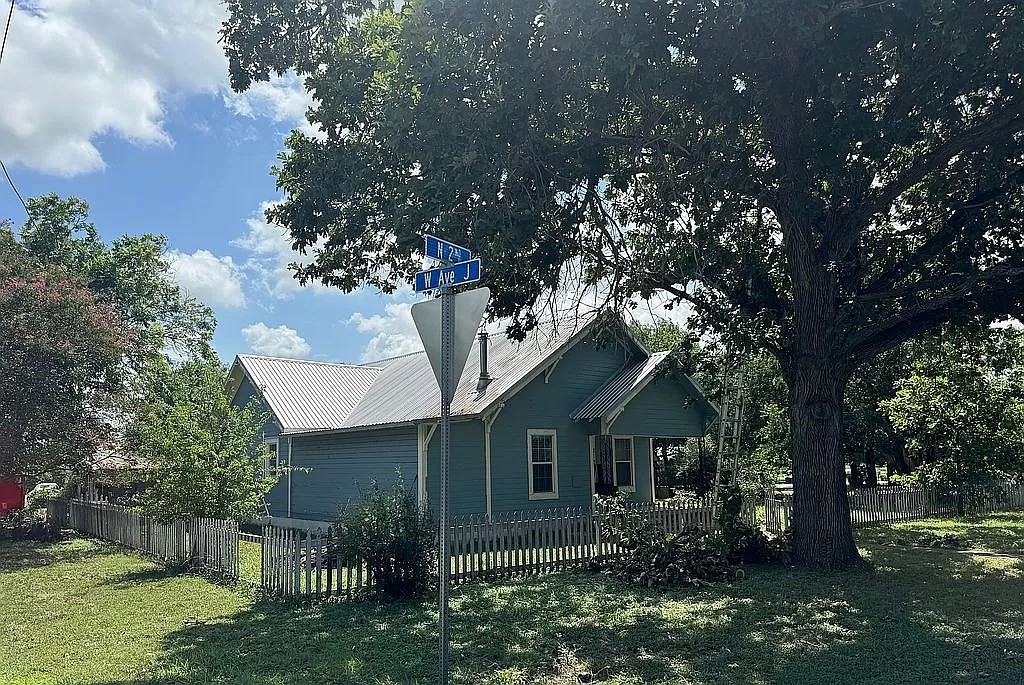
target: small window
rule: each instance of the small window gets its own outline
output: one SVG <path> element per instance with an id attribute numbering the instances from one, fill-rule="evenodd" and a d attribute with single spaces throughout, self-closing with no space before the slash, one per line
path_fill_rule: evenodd
<path id="1" fill-rule="evenodd" d="M 529 493 L 530 499 L 556 499 L 558 495 L 557 466 L 557 440 L 556 431 L 547 429 L 530 429 L 527 436 L 528 441 Z"/>
<path id="2" fill-rule="evenodd" d="M 615 437 L 613 443 L 615 470 L 615 485 L 628 491 L 635 490 L 635 474 L 633 448 L 633 442 L 631 437 Z"/>
<path id="3" fill-rule="evenodd" d="M 268 438 L 263 441 L 269 450 L 265 460 L 264 467 L 264 477 L 277 477 L 279 470 L 279 442 L 277 438 Z"/>

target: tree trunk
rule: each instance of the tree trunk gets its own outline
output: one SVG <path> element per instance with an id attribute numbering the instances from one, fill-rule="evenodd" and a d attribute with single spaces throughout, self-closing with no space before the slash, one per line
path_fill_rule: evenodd
<path id="1" fill-rule="evenodd" d="M 860 557 L 853 538 L 846 484 L 842 439 L 843 396 L 848 375 L 843 364 L 837 360 L 807 353 L 795 355 L 791 361 L 788 374 L 794 489 L 793 512 L 794 562 L 802 566 L 829 569 L 845 568 L 859 561 Z"/>

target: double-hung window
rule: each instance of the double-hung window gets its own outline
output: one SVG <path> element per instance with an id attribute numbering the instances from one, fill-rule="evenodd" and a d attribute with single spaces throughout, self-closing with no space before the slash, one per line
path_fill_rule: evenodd
<path id="1" fill-rule="evenodd" d="M 549 429 L 529 429 L 527 433 L 528 451 L 529 499 L 558 499 L 557 448 L 557 435 L 555 430 Z"/>
<path id="2" fill-rule="evenodd" d="M 635 491 L 635 470 L 632 437 L 621 437 L 616 436 L 613 440 L 615 483 L 619 488 L 628 491 Z"/>
<path id="3" fill-rule="evenodd" d="M 278 438 L 266 438 L 264 441 L 268 451 L 264 463 L 264 477 L 276 477 L 279 472 L 279 442 Z"/>

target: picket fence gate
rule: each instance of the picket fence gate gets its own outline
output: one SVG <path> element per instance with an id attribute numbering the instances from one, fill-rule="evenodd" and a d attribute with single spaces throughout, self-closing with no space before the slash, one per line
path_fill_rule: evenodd
<path id="1" fill-rule="evenodd" d="M 211 571 L 236 580 L 239 576 L 238 541 L 238 526 L 237 522 L 208 518 L 197 518 L 164 523 L 125 507 L 99 502 L 54 499 L 47 504 L 47 517 L 62 526 L 74 529 L 86 535 L 104 540 L 148 554 L 170 564 L 184 564 L 194 569 Z"/>
<path id="2" fill-rule="evenodd" d="M 906 485 L 890 485 L 848 490 L 852 526 L 894 523 L 916 520 L 934 516 L 981 515 L 1012 509 L 1024 508 L 1024 482 L 1012 483 L 1007 482 L 999 485 L 995 493 L 989 492 L 987 496 L 974 496 L 970 493 L 946 493 L 932 487 L 922 487 Z M 788 529 L 792 522 L 792 495 L 777 493 L 766 499 L 763 512 L 763 526 L 767 531 L 778 534 Z"/>

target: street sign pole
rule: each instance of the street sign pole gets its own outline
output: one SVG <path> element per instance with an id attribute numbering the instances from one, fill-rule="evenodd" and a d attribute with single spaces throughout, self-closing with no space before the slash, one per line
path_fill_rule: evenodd
<path id="1" fill-rule="evenodd" d="M 449 685 L 449 583 L 450 563 L 448 512 L 448 490 L 449 480 L 451 403 L 453 396 L 453 357 L 455 310 L 454 294 L 451 287 L 444 287 L 440 289 L 441 309 L 441 328 L 440 353 L 441 369 L 440 466 L 438 571 L 439 589 L 439 685 Z"/>
<path id="2" fill-rule="evenodd" d="M 457 380 L 464 369 L 472 342 L 485 310 L 489 295 L 488 288 L 479 288 L 454 295 L 453 286 L 480 280 L 480 259 L 473 259 L 469 249 L 426 234 L 424 255 L 441 262 L 442 266 L 417 273 L 414 284 L 415 292 L 435 291 L 440 298 L 412 305 L 411 314 L 440 389 L 440 453 L 438 519 L 439 650 L 438 659 L 438 685 L 449 685 L 449 651 L 450 633 L 449 578 L 451 566 L 448 493 L 449 485 L 451 404 L 454 397 Z M 461 300 L 460 315 L 456 316 L 456 300 Z"/>

